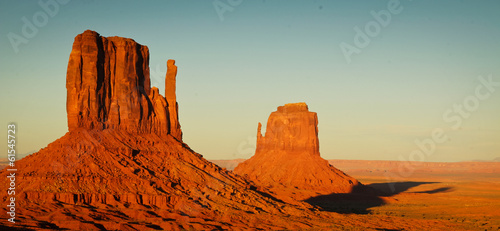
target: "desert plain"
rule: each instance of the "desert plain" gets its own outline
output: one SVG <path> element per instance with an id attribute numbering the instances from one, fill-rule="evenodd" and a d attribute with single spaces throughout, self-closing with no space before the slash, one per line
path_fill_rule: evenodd
<path id="1" fill-rule="evenodd" d="M 350 217 L 357 217 L 375 226 L 379 225 L 385 230 L 442 230 L 444 224 L 448 230 L 500 230 L 500 162 L 410 162 L 415 166 L 413 173 L 406 177 L 400 177 L 399 167 L 409 163 L 400 161 L 362 160 L 328 160 L 331 164 L 368 186 L 379 190 L 378 196 L 368 197 L 359 197 L 348 195 L 340 195 L 328 197 L 316 202 L 317 204 L 326 203 L 322 205 L 325 210 L 344 214 Z M 214 160 L 213 162 L 229 169 L 233 168 L 244 159 L 235 160 Z M 408 222 L 407 226 L 398 223 L 394 217 Z M 391 226 L 391 219 L 394 223 Z"/>

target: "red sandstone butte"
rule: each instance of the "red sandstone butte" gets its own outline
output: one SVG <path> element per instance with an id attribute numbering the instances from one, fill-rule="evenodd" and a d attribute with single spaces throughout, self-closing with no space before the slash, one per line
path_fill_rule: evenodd
<path id="1" fill-rule="evenodd" d="M 117 37 L 103 37 L 93 31 L 87 30 L 75 38 L 69 60 L 66 80 L 67 96 L 67 114 L 69 131 L 72 131 L 77 128 L 96 129 L 116 128 L 131 132 L 146 133 L 169 134 L 182 141 L 182 134 L 178 120 L 177 109 L 177 104 L 175 96 L 175 85 L 176 67 L 173 60 L 169 60 L 168 70 L 166 80 L 165 98 L 158 93 L 158 88 L 150 88 L 149 66 L 149 51 L 147 47 L 139 44 L 132 39 Z"/>
<path id="2" fill-rule="evenodd" d="M 327 161 L 320 157 L 318 134 L 318 118 L 316 113 L 308 111 L 308 106 L 304 103 L 293 103 L 278 107 L 277 111 L 271 113 L 268 119 L 265 136 L 261 135 L 261 124 L 258 125 L 256 155 L 235 167 L 234 172 L 247 177 L 258 185 L 272 188 L 271 191 L 276 194 L 285 194 L 295 199 L 302 200 L 312 196 L 336 193 L 350 193 L 355 186 L 362 185 L 356 180 L 331 165 Z M 296 192 L 290 193 L 295 190 L 301 191 L 302 193 Z"/>

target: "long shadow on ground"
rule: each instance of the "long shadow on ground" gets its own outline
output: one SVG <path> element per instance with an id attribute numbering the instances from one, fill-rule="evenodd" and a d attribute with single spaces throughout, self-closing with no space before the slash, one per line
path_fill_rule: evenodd
<path id="1" fill-rule="evenodd" d="M 393 196 L 402 192 L 404 192 L 410 189 L 411 188 L 421 185 L 427 184 L 431 184 L 440 183 L 438 182 L 419 182 L 407 181 L 405 182 L 396 182 L 378 183 L 374 183 L 367 185 L 367 186 L 372 188 L 376 190 L 378 195 L 381 196 Z"/>
<path id="2" fill-rule="evenodd" d="M 359 185 L 353 188 L 352 193 L 347 193 L 323 195 L 310 198 L 304 201 L 310 204 L 317 206 L 326 211 L 328 211 L 346 214 L 368 214 L 370 208 L 380 206 L 385 204 L 385 201 L 380 197 L 390 197 L 406 191 L 414 187 L 425 184 L 433 184 L 439 182 L 413 182 L 409 181 L 407 182 L 400 182 L 378 183 L 367 185 Z M 448 192 L 452 190 L 449 186 L 437 189 L 418 192 L 415 193 L 426 193 L 431 194 L 443 192 Z"/>

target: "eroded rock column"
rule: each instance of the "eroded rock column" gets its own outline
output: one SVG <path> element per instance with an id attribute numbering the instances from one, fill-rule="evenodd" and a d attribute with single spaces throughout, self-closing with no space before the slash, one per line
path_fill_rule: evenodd
<path id="1" fill-rule="evenodd" d="M 165 84 L 165 97 L 167 101 L 168 107 L 170 126 L 169 130 L 171 135 L 177 139 L 177 140 L 182 141 L 182 133 L 179 122 L 178 117 L 178 104 L 176 100 L 176 83 L 177 67 L 175 64 L 175 60 L 171 59 L 167 61 L 167 70 Z"/>

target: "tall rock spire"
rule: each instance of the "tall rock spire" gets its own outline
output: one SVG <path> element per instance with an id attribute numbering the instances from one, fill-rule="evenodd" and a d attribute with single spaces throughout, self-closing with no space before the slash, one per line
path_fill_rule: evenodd
<path id="1" fill-rule="evenodd" d="M 170 122 L 170 134 L 180 141 L 182 140 L 182 133 L 179 122 L 178 117 L 178 104 L 176 100 L 176 83 L 177 67 L 175 64 L 175 60 L 171 59 L 167 61 L 167 70 L 165 84 L 165 96 L 167 100 L 168 106 L 168 110 Z"/>

